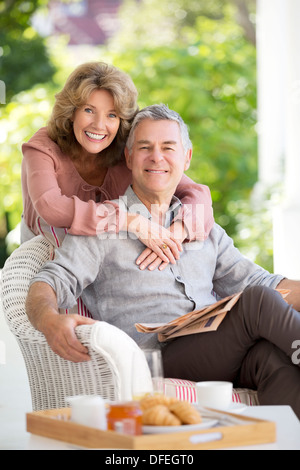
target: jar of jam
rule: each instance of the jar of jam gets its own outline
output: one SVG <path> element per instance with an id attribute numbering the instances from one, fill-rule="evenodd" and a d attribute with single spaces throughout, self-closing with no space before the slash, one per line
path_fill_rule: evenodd
<path id="1" fill-rule="evenodd" d="M 133 402 L 123 402 L 110 404 L 109 410 L 107 414 L 107 424 L 108 430 L 112 430 L 118 432 L 126 434 L 135 435 L 142 435 L 142 412 L 138 402 L 131 401 Z"/>

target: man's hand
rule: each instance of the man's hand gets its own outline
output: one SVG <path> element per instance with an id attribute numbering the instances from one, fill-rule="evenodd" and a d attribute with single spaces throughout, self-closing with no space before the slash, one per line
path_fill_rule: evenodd
<path id="1" fill-rule="evenodd" d="M 44 322 L 43 332 L 51 349 L 58 355 L 67 360 L 74 362 L 83 362 L 91 360 L 87 349 L 78 339 L 75 332 L 75 328 L 80 325 L 96 323 L 94 320 L 74 314 L 58 314 L 49 316 L 48 320 Z"/>
<path id="2" fill-rule="evenodd" d="M 71 314 L 67 315 L 59 314 L 57 304 L 55 291 L 49 285 L 43 282 L 36 282 L 31 287 L 28 294 L 26 304 L 26 309 L 29 319 L 35 328 L 44 334 L 49 345 L 53 351 L 65 359 L 75 362 L 82 362 L 90 360 L 87 349 L 77 338 L 75 332 L 75 328 L 80 325 L 87 324 L 92 324 L 96 321 L 79 315 Z"/>
<path id="3" fill-rule="evenodd" d="M 292 305 L 295 310 L 300 311 L 300 281 L 297 281 L 288 279 L 284 279 L 278 284 L 277 289 L 282 289 L 291 290 L 291 293 L 287 296 L 285 300 L 291 305 Z"/>

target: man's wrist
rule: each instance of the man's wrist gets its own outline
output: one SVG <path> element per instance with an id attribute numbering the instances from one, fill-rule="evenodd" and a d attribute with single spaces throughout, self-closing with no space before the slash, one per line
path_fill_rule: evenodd
<path id="1" fill-rule="evenodd" d="M 59 315 L 58 311 L 48 306 L 46 307 L 45 305 L 44 309 L 42 306 L 40 313 L 36 316 L 35 325 L 36 329 L 46 335 L 50 332 L 56 329 L 56 325 L 57 315 Z"/>
<path id="2" fill-rule="evenodd" d="M 57 304 L 56 295 L 53 289 L 47 284 L 43 282 L 36 282 L 31 285 L 26 301 L 26 310 L 30 321 L 35 328 L 43 333 L 47 328 L 48 330 L 47 324 L 57 315 L 59 315 Z"/>

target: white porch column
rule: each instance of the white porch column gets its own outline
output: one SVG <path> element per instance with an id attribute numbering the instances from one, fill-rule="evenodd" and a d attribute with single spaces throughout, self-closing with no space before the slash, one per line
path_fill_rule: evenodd
<path id="1" fill-rule="evenodd" d="M 274 209 L 274 271 L 279 272 L 290 278 L 300 279 L 300 52 L 300 0 L 257 0 L 258 6 L 258 78 L 260 121 L 259 130 L 259 140 L 260 180 L 262 184 L 271 185 L 282 181 L 284 189 L 282 204 Z"/>
<path id="2" fill-rule="evenodd" d="M 257 45 L 258 117 L 259 121 L 258 130 L 259 137 L 258 142 L 259 164 L 259 182 L 266 187 L 272 186 L 282 179 L 282 163 L 284 154 L 285 136 L 284 122 L 285 118 L 284 107 L 285 109 L 285 98 L 284 93 L 286 88 L 285 57 L 286 46 L 285 21 L 285 8 L 286 0 L 257 0 Z"/>

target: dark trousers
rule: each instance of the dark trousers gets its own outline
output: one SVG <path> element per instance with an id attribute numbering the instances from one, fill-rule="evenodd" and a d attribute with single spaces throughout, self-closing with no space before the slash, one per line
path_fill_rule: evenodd
<path id="1" fill-rule="evenodd" d="M 247 288 L 238 302 L 226 316 L 217 331 L 185 336 L 172 340 L 163 347 L 163 356 L 165 376 L 186 379 L 194 381 L 217 380 L 232 381 L 235 387 L 251 388 L 258 391 L 258 398 L 261 405 L 290 405 L 300 420 L 300 368 L 293 359 L 295 355 L 293 344 L 296 340 L 300 341 L 300 313 L 295 310 L 282 299 L 281 295 L 272 289 L 261 286 Z"/>

